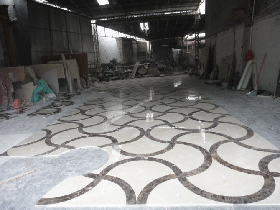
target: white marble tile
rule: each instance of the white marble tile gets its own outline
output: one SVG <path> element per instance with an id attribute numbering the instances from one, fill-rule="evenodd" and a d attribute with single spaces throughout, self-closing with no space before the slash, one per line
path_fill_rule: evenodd
<path id="1" fill-rule="evenodd" d="M 162 121 L 158 120 L 151 120 L 147 118 L 148 119 L 142 120 L 138 120 L 134 122 L 128 124 L 131 125 L 132 125 L 143 128 L 145 130 L 147 130 L 152 127 L 158 125 L 162 125 L 163 123 Z"/>
<path id="2" fill-rule="evenodd" d="M 7 152 L 9 156 L 33 156 L 38 155 L 52 150 L 56 147 L 47 146 L 44 140 L 43 140 L 36 143 L 28 145 L 22 147 L 12 148 Z"/>
<path id="3" fill-rule="evenodd" d="M 244 196 L 252 194 L 260 190 L 264 184 L 264 180 L 262 176 L 258 176 L 250 174 L 242 173 L 235 170 L 230 169 L 222 165 L 215 161 L 214 160 L 209 169 L 202 173 L 192 177 L 189 177 L 188 180 L 197 187 L 203 190 L 217 195 L 232 196 Z"/>
<path id="4" fill-rule="evenodd" d="M 153 153 L 158 152 L 165 149 L 169 144 L 164 143 L 160 143 L 153 141 L 146 137 L 143 137 L 137 141 L 133 142 L 132 143 L 123 145 L 122 150 L 129 153 L 136 154 L 149 154 Z"/>
<path id="5" fill-rule="evenodd" d="M 209 130 L 209 131 L 219 133 L 224 134 L 233 138 L 241 138 L 247 135 L 247 130 L 239 126 L 226 123 L 221 123 L 216 127 L 214 128 Z"/>
<path id="6" fill-rule="evenodd" d="M 70 151 L 70 149 L 64 148 L 60 148 L 58 149 L 53 152 L 46 154 L 46 156 L 58 156 L 62 154 L 66 153 Z"/>
<path id="7" fill-rule="evenodd" d="M 105 137 L 85 137 L 78 139 L 67 144 L 65 145 L 73 146 L 77 148 L 89 147 L 93 146 L 95 147 L 99 147 L 107 144 L 111 144 L 112 142 L 111 140 Z"/>
<path id="8" fill-rule="evenodd" d="M 156 127 L 150 132 L 151 136 L 159 140 L 164 141 L 168 141 L 168 142 L 172 140 L 172 138 L 179 134 L 186 133 L 186 131 L 184 131 L 176 129 L 177 127 L 174 128 L 170 127 L 169 126 L 169 125 L 164 124 Z"/>
<path id="9" fill-rule="evenodd" d="M 122 165 L 118 166 L 109 172 L 108 175 L 109 175 L 120 178 L 125 181 L 134 189 L 136 196 L 138 196 L 144 187 L 156 179 L 162 177 L 166 175 L 173 174 L 173 171 L 168 167 L 162 164 L 156 162 L 148 161 L 137 161 L 133 162 L 129 162 Z"/>
<path id="10" fill-rule="evenodd" d="M 122 115 L 120 115 L 120 114 L 115 117 L 116 118 L 111 119 L 111 121 L 114 125 L 118 125 L 121 126 L 129 122 L 137 120 L 138 119 L 136 119 L 124 114 Z M 121 111 L 124 113 L 126 113 L 126 111 Z"/>
<path id="11" fill-rule="evenodd" d="M 200 111 L 198 109 L 191 107 L 187 107 L 189 108 L 176 108 L 171 110 L 170 112 L 173 113 L 181 113 L 187 115 L 196 111 Z"/>
<path id="12" fill-rule="evenodd" d="M 276 147 L 266 140 L 257 134 L 255 133 L 253 137 L 248 139 L 249 140 L 245 140 L 241 142 L 244 144 L 255 148 L 265 149 L 274 150 L 279 150 Z"/>
<path id="13" fill-rule="evenodd" d="M 155 156 L 155 158 L 162 159 L 170 162 L 178 167 L 184 172 L 188 172 L 198 168 L 203 164 L 204 160 L 204 155 L 198 150 L 190 146 L 177 144 L 170 150 L 162 154 Z"/>
<path id="14" fill-rule="evenodd" d="M 44 194 L 43 198 L 48 198 L 59 197 L 63 196 L 68 195 L 77 191 L 80 190 L 85 187 L 93 181 L 93 179 L 82 176 L 79 176 L 75 177 L 70 177 L 61 182 L 45 195 Z"/>
<path id="15" fill-rule="evenodd" d="M 58 144 L 59 145 L 64 143 L 70 140 L 81 137 L 85 136 L 87 136 L 83 134 L 78 131 L 78 129 L 70 129 L 72 130 L 64 131 L 63 132 L 56 134 L 54 137 L 53 136 L 51 140 L 54 144 Z"/>
<path id="16" fill-rule="evenodd" d="M 30 143 L 35 141 L 39 141 L 37 140 L 44 138 L 46 136 L 46 132 L 44 131 L 39 131 L 29 137 L 27 139 L 26 137 L 26 135 L 22 138 L 26 138 L 25 140 L 24 140 L 17 144 L 17 146 L 18 146 Z"/>
<path id="17" fill-rule="evenodd" d="M 256 151 L 254 150 L 245 148 L 235 144 L 236 143 L 228 143 L 220 146 L 217 151 L 220 157 L 224 160 L 236 166 L 241 167 L 245 169 L 256 170 L 254 171 L 259 171 L 259 169 L 258 165 L 260 160 L 269 155 L 267 154 L 269 153 L 265 152 Z"/>
<path id="18" fill-rule="evenodd" d="M 197 108 L 205 110 L 210 110 L 215 109 L 215 106 L 213 104 L 205 103 L 199 103 L 199 104 L 192 106 L 195 108 Z"/>
<path id="19" fill-rule="evenodd" d="M 167 113 L 169 114 L 164 114 L 166 115 L 162 116 L 155 118 L 159 120 L 160 119 L 168 121 L 170 123 L 176 123 L 180 121 L 184 120 L 185 116 L 181 114 L 175 113 Z"/>
<path id="20" fill-rule="evenodd" d="M 279 202 L 280 192 L 280 188 L 278 187 L 276 187 L 275 191 L 273 192 L 272 196 L 270 196 L 267 198 L 261 201 L 255 203 L 249 204 L 248 204 L 249 206 L 254 205 L 273 205 L 271 206 L 275 205 L 277 206 L 276 209 L 279 208 Z M 276 178 L 275 177 L 275 182 L 276 186 L 278 186 L 280 185 L 280 177 Z M 264 206 L 263 206 L 264 208 L 266 207 Z M 279 168 L 279 165 L 278 166 Z"/>
<path id="21" fill-rule="evenodd" d="M 85 112 L 87 116 L 88 115 L 94 115 L 103 113 L 107 112 L 105 110 L 99 107 L 93 109 L 91 109 Z"/>
<path id="22" fill-rule="evenodd" d="M 203 122 L 196 120 L 190 119 L 190 118 L 185 121 L 180 123 L 174 123 L 173 125 L 180 128 L 189 129 L 203 129 L 211 127 L 213 124 L 214 123 Z"/>
<path id="23" fill-rule="evenodd" d="M 78 114 L 74 115 L 65 117 L 62 117 L 61 120 L 68 121 L 75 121 L 82 120 L 88 118 L 89 118 L 89 117 L 82 114 Z"/>
<path id="24" fill-rule="evenodd" d="M 278 158 L 279 159 L 275 159 L 270 162 L 268 166 L 269 171 L 271 172 L 275 172 L 280 173 L 280 159 Z"/>
<path id="25" fill-rule="evenodd" d="M 119 142 L 117 143 L 122 143 L 126 142 L 131 141 L 136 138 L 141 136 L 139 135 L 141 134 L 139 130 L 133 127 L 126 127 L 124 128 L 123 128 L 115 132 L 111 133 L 110 132 L 110 136 L 114 137 Z"/>
<path id="26" fill-rule="evenodd" d="M 103 134 L 101 133 L 111 132 L 116 130 L 120 128 L 120 126 L 115 126 L 110 124 L 110 121 L 107 121 L 99 125 L 87 127 L 82 129 L 84 130 L 83 131 L 87 132 L 88 133 Z"/>
<path id="27" fill-rule="evenodd" d="M 57 124 L 51 125 L 46 127 L 46 129 L 50 130 L 52 133 L 53 134 L 58 132 L 63 131 L 67 129 L 73 128 L 77 128 L 80 127 L 76 124 L 72 123 L 59 123 Z"/>
<path id="28" fill-rule="evenodd" d="M 201 112 L 200 112 L 193 114 L 193 117 L 199 120 L 209 121 L 213 121 L 215 118 L 220 117 L 221 117 L 221 114 L 217 114 L 207 113 L 203 111 Z"/>
<path id="29" fill-rule="evenodd" d="M 64 202 L 60 202 L 53 205 L 60 206 L 124 206 L 128 204 L 126 196 L 137 199 L 130 202 L 144 202 L 141 192 L 151 191 L 147 196 L 147 206 L 154 206 L 160 205 L 169 206 L 228 204 L 236 202 L 252 202 L 256 204 L 279 204 L 280 188 L 279 177 L 267 179 L 268 183 L 265 190 L 272 193 L 267 199 L 267 194 L 261 194 L 254 197 L 247 196 L 258 192 L 263 186 L 265 182 L 259 168 L 260 161 L 267 156 L 279 154 L 278 149 L 257 134 L 252 131 L 233 116 L 221 116 L 228 113 L 208 100 L 195 101 L 186 99 L 191 95 L 200 95 L 194 88 L 189 88 L 181 78 L 173 83 L 172 79 L 166 77 L 161 83 L 154 84 L 153 80 L 148 79 L 136 87 L 129 81 L 123 81 L 117 84 L 113 82 L 99 85 L 96 91 L 107 91 L 99 99 L 90 101 L 78 108 L 85 111 L 74 110 L 61 119 L 70 123 L 62 123 L 58 121 L 45 129 L 52 131 L 51 142 L 60 146 L 69 141 L 66 145 L 77 148 L 90 147 L 102 147 L 110 155 L 107 163 L 91 173 L 102 176 L 102 180 L 96 187 L 79 196 Z M 48 147 L 44 141 L 28 145 L 23 145 L 44 137 L 47 132 L 41 131 L 21 142 L 18 148 L 13 148 L 8 151 L 9 156 L 31 156 L 46 153 L 46 155 L 59 155 L 70 150 L 62 147 L 58 150 L 51 152 L 54 147 Z M 85 177 L 81 176 L 66 179 L 46 194 L 45 198 L 53 199 L 82 189 L 93 180 Z M 240 138 L 245 139 L 238 144 L 231 142 L 218 146 L 217 153 L 222 160 L 219 164 L 215 159 L 215 153 L 211 154 L 215 144 L 229 139 L 233 140 Z M 269 171 L 280 174 L 280 158 L 271 161 L 268 165 Z M 181 172 L 188 172 L 198 169 L 195 174 L 188 173 L 186 178 Z M 181 182 L 184 178 L 192 184 L 183 186 Z M 227 167 L 225 162 L 232 164 L 232 168 Z M 266 149 L 274 151 L 256 151 L 259 149 Z M 246 138 L 248 132 L 254 136 Z M 275 190 L 273 180 L 275 180 Z M 227 198 L 223 201 L 223 196 Z M 214 122 L 219 117 L 218 121 Z"/>
<path id="30" fill-rule="evenodd" d="M 94 116 L 94 117 L 83 120 L 79 120 L 78 123 L 80 123 L 84 125 L 85 127 L 90 126 L 94 126 L 98 124 L 103 122 L 104 120 L 105 119 L 99 116 Z"/>
<path id="31" fill-rule="evenodd" d="M 93 189 L 86 193 L 69 201 L 68 201 L 50 206 L 90 206 L 94 203 L 95 206 L 125 206 L 126 204 L 126 199 L 125 194 L 121 187 L 115 183 L 104 180 Z"/>
<path id="32" fill-rule="evenodd" d="M 162 206 L 160 205 L 169 206 L 174 206 L 193 205 L 205 205 L 214 204 L 218 205 L 219 203 L 215 201 L 210 200 L 195 194 L 186 188 L 176 179 L 172 180 L 169 180 L 157 186 L 151 193 L 148 198 L 147 203 L 148 206 Z"/>
<path id="33" fill-rule="evenodd" d="M 225 137 L 219 136 L 212 134 L 206 133 L 203 131 L 199 132 L 201 133 L 190 133 L 178 138 L 177 141 L 191 143 L 199 146 L 209 151 L 212 145 L 219 142 L 219 141 L 223 141 L 226 140 Z"/>

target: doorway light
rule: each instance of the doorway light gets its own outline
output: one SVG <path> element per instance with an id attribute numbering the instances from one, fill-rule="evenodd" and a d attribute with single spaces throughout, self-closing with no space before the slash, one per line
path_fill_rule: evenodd
<path id="1" fill-rule="evenodd" d="M 148 22 L 144 23 L 140 23 L 140 27 L 142 31 L 146 30 L 144 29 L 149 30 L 149 26 Z"/>
<path id="2" fill-rule="evenodd" d="M 98 4 L 101 5 L 109 5 L 109 1 L 107 0 L 97 0 Z"/>

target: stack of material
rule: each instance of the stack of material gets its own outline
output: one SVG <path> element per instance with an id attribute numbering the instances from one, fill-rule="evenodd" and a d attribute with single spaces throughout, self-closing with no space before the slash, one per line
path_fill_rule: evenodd
<path id="1" fill-rule="evenodd" d="M 22 68 L 25 75 L 23 80 L 22 76 L 21 81 L 17 81 L 13 83 L 15 91 L 15 98 L 23 101 L 30 102 L 32 101 L 33 93 L 33 91 L 37 88 L 37 84 L 40 78 L 45 80 L 51 87 L 51 89 L 55 90 L 56 93 L 60 92 L 59 91 L 57 71 L 58 70 L 53 68 L 55 67 L 54 66 L 42 65 L 33 65 L 35 66 L 20 67 Z M 21 74 L 21 71 L 14 75 L 18 78 L 18 74 Z M 58 67 L 56 66 L 55 66 L 56 69 Z"/>
<path id="2" fill-rule="evenodd" d="M 7 73 L 5 71 L 1 70 L 0 71 L 0 107 L 7 108 L 13 105 L 13 101 L 12 97 L 13 87 L 11 82 L 9 78 Z"/>
<path id="3" fill-rule="evenodd" d="M 71 93 L 72 92 L 75 90 L 82 89 L 81 81 L 79 71 L 79 67 L 76 59 L 71 59 L 73 60 L 65 60 L 65 63 L 63 60 L 57 61 L 51 61 L 46 65 L 55 64 L 62 65 L 63 68 L 65 72 L 68 72 L 68 69 L 70 74 L 63 77 L 65 78 L 69 77 L 70 81 L 71 79 L 71 84 L 69 88 Z M 69 81 L 68 84 L 69 86 Z M 76 88 L 74 87 L 77 86 Z"/>
<path id="4" fill-rule="evenodd" d="M 66 55 L 68 54 L 63 55 L 67 61 L 73 59 L 74 59 L 77 61 L 79 69 L 79 75 L 83 77 L 87 80 L 89 79 L 88 59 L 87 53 L 83 53 L 79 54 L 72 54 Z M 62 55 L 53 55 L 51 56 L 42 56 L 42 61 L 45 65 L 46 64 L 52 61 L 61 61 L 62 59 Z"/>
<path id="5" fill-rule="evenodd" d="M 27 84 L 20 86 L 22 87 L 21 89 L 17 89 L 15 92 L 15 98 L 17 99 L 24 100 L 30 102 L 31 102 L 33 92 L 36 88 L 38 86 L 34 86 L 33 83 L 34 82 L 31 82 Z"/>
<path id="6" fill-rule="evenodd" d="M 158 67 L 157 69 L 156 63 L 154 59 L 151 59 L 150 64 L 149 75 L 151 75 L 155 76 L 159 74 Z"/>
<path id="7" fill-rule="evenodd" d="M 6 73 L 6 75 L 7 73 L 9 78 L 12 83 L 15 82 L 21 81 L 22 83 L 25 79 L 26 74 L 25 76 L 25 74 L 24 67 L 2 67 L 4 68 L 0 68 L 0 70 Z"/>
<path id="8" fill-rule="evenodd" d="M 48 83 L 51 88 L 55 93 L 59 93 L 60 92 L 59 87 L 59 82 L 62 78 L 63 81 L 65 79 L 64 68 L 62 64 L 43 64 L 39 65 L 35 65 L 28 67 L 26 67 L 26 71 L 30 71 L 31 68 L 37 76 L 43 79 Z M 36 82 L 33 78 L 34 83 L 37 84 L 38 80 L 38 78 Z"/>
<path id="9" fill-rule="evenodd" d="M 148 70 L 149 69 L 147 69 L 142 65 L 140 69 L 139 68 L 138 72 L 140 75 L 144 75 L 147 74 Z"/>
<path id="10" fill-rule="evenodd" d="M 130 76 L 128 77 L 131 78 L 135 78 L 135 76 L 138 66 L 140 63 L 137 61 L 133 70 Z"/>

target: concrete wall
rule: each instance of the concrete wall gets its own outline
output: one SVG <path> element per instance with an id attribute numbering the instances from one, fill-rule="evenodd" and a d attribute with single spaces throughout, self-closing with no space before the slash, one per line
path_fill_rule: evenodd
<path id="1" fill-rule="evenodd" d="M 256 19 L 253 29 L 252 49 L 255 55 L 255 61 L 257 64 L 257 68 L 259 72 L 265 53 L 267 53 L 267 57 L 265 62 L 263 68 L 257 88 L 268 91 L 274 94 L 276 87 L 277 83 L 277 79 L 280 67 L 280 52 L 279 48 L 280 44 L 280 14 L 274 13 L 269 16 L 261 17 Z M 236 56 L 236 72 L 240 72 L 239 76 L 241 76 L 244 70 L 245 63 L 245 55 L 248 50 L 249 37 L 248 36 L 248 30 L 250 33 L 250 28 L 246 27 L 243 24 L 236 27 L 228 29 L 213 36 L 207 38 L 206 43 L 207 46 L 212 46 L 216 43 L 216 63 L 220 68 L 222 61 L 222 59 L 235 54 Z"/>
<path id="2" fill-rule="evenodd" d="M 258 85 L 259 89 L 267 90 L 274 94 L 276 88 L 278 75 L 280 67 L 280 52 L 279 48 L 280 44 L 280 15 L 278 12 L 278 15 L 261 20 L 256 23 L 254 28 L 253 43 L 253 47 L 252 49 L 255 54 L 255 60 L 257 64 L 258 69 L 260 69 L 265 53 L 267 53 L 267 57 L 265 62 L 263 68 Z"/>
<path id="3" fill-rule="evenodd" d="M 250 0 L 233 0 L 235 1 L 229 0 L 206 0 L 206 30 L 207 36 L 211 36 L 218 33 L 240 24 L 250 26 L 249 16 L 250 12 L 249 5 Z M 280 9 L 280 1 L 270 0 L 262 1 L 264 0 L 256 0 L 255 9 L 255 13 L 258 17 L 259 15 L 265 16 L 270 14 Z M 250 1 L 253 2 L 253 0 Z"/>
<path id="4" fill-rule="evenodd" d="M 249 1 L 239 0 L 207 0 L 206 3 L 206 30 L 207 36 L 211 36 L 216 33 L 220 32 L 234 25 L 239 22 L 244 20 L 244 16 L 240 16 L 240 19 L 239 17 L 231 18 L 230 13 L 236 10 L 242 11 L 242 10 L 247 12 L 247 2 Z"/>
<path id="5" fill-rule="evenodd" d="M 30 37 L 28 19 L 28 13 L 27 4 L 26 0 L 23 0 L 19 1 L 13 1 L 14 5 L 9 7 L 9 12 L 10 18 L 13 22 L 13 30 L 16 49 L 17 60 L 18 64 L 23 66 L 32 64 L 31 52 L 30 45 Z"/>
<path id="6" fill-rule="evenodd" d="M 8 41 L 3 38 L 4 37 L 0 37 L 2 42 L 2 45 L 4 49 L 4 60 L 3 65 L 8 66 L 28 65 L 32 64 L 31 57 L 29 29 L 28 18 L 27 4 L 27 0 L 20 0 L 16 1 L 10 0 L 1 0 L 1 4 L 8 6 L 8 14 L 9 20 L 10 36 L 9 36 L 13 43 L 9 48 L 6 42 Z M 7 57 L 7 51 L 8 49 L 13 51 L 13 57 L 11 60 L 11 54 Z M 15 62 L 11 62 L 12 59 Z M 0 35 L 1 36 L 1 31 Z"/>
<path id="7" fill-rule="evenodd" d="M 172 59 L 173 57 L 173 52 L 171 47 L 167 46 L 153 46 L 153 53 L 154 59 L 160 60 L 167 59 Z"/>
<path id="8" fill-rule="evenodd" d="M 59 9 L 32 2 L 28 2 L 28 14 L 30 33 L 31 47 L 32 63 L 35 64 L 41 63 L 41 56 L 46 55 L 67 54 L 88 53 L 88 57 L 89 61 L 93 60 L 94 52 L 94 46 L 92 34 L 91 21 L 89 18 L 84 17 Z"/>
<path id="9" fill-rule="evenodd" d="M 135 63 L 137 59 L 137 44 L 135 40 L 133 39 L 126 38 L 122 38 L 122 45 L 123 59 L 123 63 L 127 64 L 128 63 Z"/>
<path id="10" fill-rule="evenodd" d="M 137 60 L 141 62 L 143 62 L 147 60 L 148 58 L 148 47 L 147 42 L 137 42 Z"/>
<path id="11" fill-rule="evenodd" d="M 138 47 L 139 43 L 135 40 L 130 38 L 115 38 L 109 37 L 99 36 L 99 47 L 101 63 L 109 63 L 109 61 L 113 59 L 117 59 L 117 62 L 125 64 L 134 64 L 137 60 L 140 61 L 144 61 L 146 60 L 147 48 L 147 42 L 140 42 L 140 46 L 144 43 L 146 47 L 146 49 Z M 146 51 L 145 52 L 145 56 L 141 58 L 142 52 Z M 139 49 L 141 53 L 139 53 L 138 49 Z"/>
<path id="12" fill-rule="evenodd" d="M 111 60 L 115 58 L 116 60 L 117 58 L 117 62 L 122 63 L 122 60 L 120 51 L 117 43 L 117 39 L 116 38 L 106 37 L 99 37 L 99 48 L 101 63 L 109 63 L 110 61 Z"/>
<path id="13" fill-rule="evenodd" d="M 2 44 L 0 39 L 0 67 L 5 66 L 3 65 L 4 63 L 3 64 L 4 60 L 3 62 L 4 58 L 3 49 Z M 0 26 L 1 28 L 1 24 Z"/>

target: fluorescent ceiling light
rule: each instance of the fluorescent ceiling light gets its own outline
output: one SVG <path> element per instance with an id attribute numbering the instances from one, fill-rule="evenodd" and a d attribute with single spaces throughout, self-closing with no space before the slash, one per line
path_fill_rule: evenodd
<path id="1" fill-rule="evenodd" d="M 98 4 L 101 5 L 109 5 L 109 1 L 107 0 L 97 0 Z"/>

